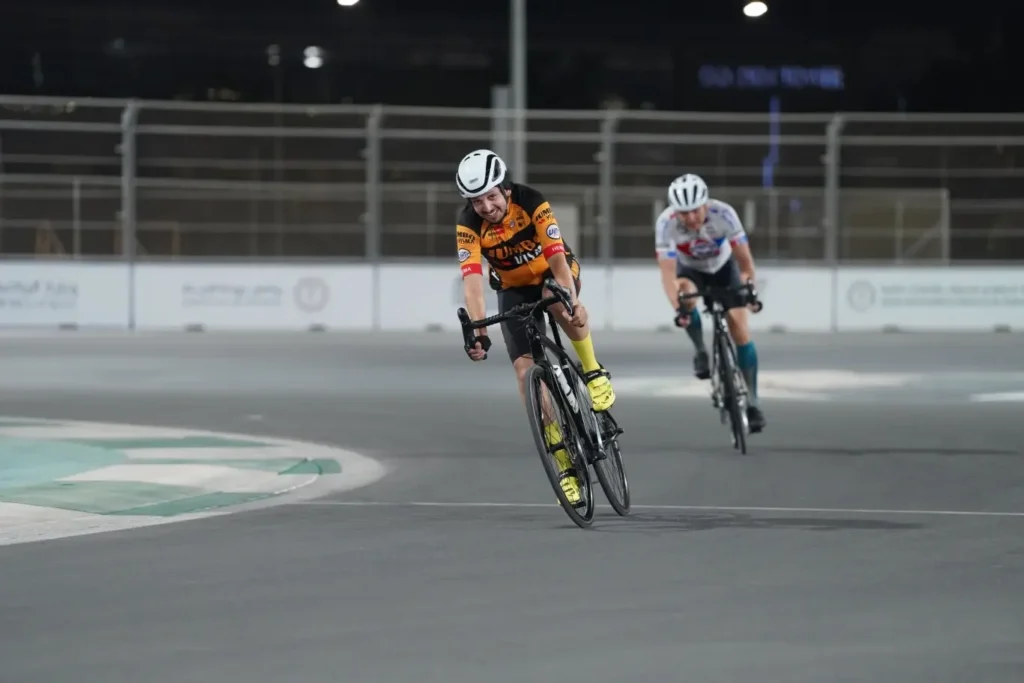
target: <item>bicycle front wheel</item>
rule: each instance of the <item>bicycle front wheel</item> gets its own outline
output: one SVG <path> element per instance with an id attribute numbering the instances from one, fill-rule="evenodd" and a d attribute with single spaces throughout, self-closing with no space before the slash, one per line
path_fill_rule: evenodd
<path id="1" fill-rule="evenodd" d="M 551 373 L 543 366 L 533 365 L 528 370 L 524 381 L 527 413 L 536 447 L 549 481 L 562 508 L 574 523 L 581 528 L 591 527 L 594 514 L 594 497 L 587 460 L 581 447 L 574 423 L 556 392 L 560 391 Z M 567 497 L 561 486 L 562 475 L 554 453 L 563 448 L 568 454 L 580 488 L 581 502 L 576 507 Z M 545 426 L 549 423 L 559 424 L 562 439 L 560 444 L 549 445 L 545 436 Z"/>
<path id="2" fill-rule="evenodd" d="M 738 371 L 738 365 L 732 346 L 725 340 L 719 342 L 721 346 L 721 363 L 720 367 L 724 399 L 729 418 L 733 444 L 742 454 L 746 454 L 746 416 L 744 410 L 744 406 L 740 400 L 739 388 L 736 378 Z"/>

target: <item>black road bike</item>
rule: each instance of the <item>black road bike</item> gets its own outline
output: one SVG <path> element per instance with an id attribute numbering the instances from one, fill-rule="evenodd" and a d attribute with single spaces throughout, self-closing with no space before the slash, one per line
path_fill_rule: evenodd
<path id="1" fill-rule="evenodd" d="M 630 492 L 618 443 L 622 430 L 608 411 L 594 412 L 585 383 L 582 365 L 571 360 L 564 349 L 550 306 L 562 303 L 571 316 L 573 309 L 569 292 L 550 277 L 543 283 L 553 294 L 538 301 L 517 305 L 505 313 L 472 322 L 465 308 L 457 310 L 467 351 L 476 344 L 474 330 L 513 320 L 526 323 L 534 365 L 528 371 L 525 378 L 526 407 L 533 437 L 550 483 L 562 508 L 577 526 L 588 529 L 592 524 L 595 506 L 590 466 L 594 470 L 609 503 L 619 516 L 626 516 L 630 509 Z M 575 506 L 568 500 L 560 485 L 561 477 L 553 454 L 562 448 L 568 452 L 580 485 L 582 502 Z M 545 413 L 558 422 L 561 429 L 562 441 L 548 446 L 544 434 Z M 547 314 L 553 340 L 543 333 L 544 318 L 540 314 Z M 551 399 L 544 402 L 543 388 L 547 389 Z"/>
<path id="2" fill-rule="evenodd" d="M 759 312 L 763 307 L 752 283 L 730 287 L 706 287 L 690 294 L 679 294 L 679 312 L 683 313 L 683 301 L 703 297 L 705 304 L 704 312 L 712 315 L 713 347 L 711 361 L 711 397 L 713 407 L 719 410 L 722 424 L 729 420 L 733 446 L 743 454 L 747 454 L 746 437 L 750 432 L 747 414 L 748 400 L 748 388 L 738 364 L 735 347 L 727 326 L 726 313 L 729 309 L 752 305 L 754 312 Z M 697 315 L 695 309 L 689 315 Z"/>

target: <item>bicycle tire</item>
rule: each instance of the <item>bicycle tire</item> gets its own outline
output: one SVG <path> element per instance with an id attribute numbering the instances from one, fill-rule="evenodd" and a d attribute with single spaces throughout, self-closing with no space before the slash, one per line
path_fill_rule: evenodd
<path id="1" fill-rule="evenodd" d="M 737 370 L 737 362 L 732 350 L 731 345 L 727 339 L 720 339 L 719 343 L 722 347 L 721 354 L 723 361 L 720 367 L 724 390 L 724 399 L 728 413 L 733 446 L 743 454 L 747 453 L 742 407 L 738 400 L 738 394 L 735 379 L 735 374 Z"/>
<path id="2" fill-rule="evenodd" d="M 584 372 L 581 361 L 576 361 L 571 365 L 574 372 L 573 380 L 579 394 L 584 398 L 585 410 L 590 412 L 582 420 L 588 423 L 588 427 L 601 432 L 605 452 L 588 453 L 589 459 L 607 500 L 616 513 L 621 516 L 628 515 L 630 507 L 630 495 L 628 483 L 617 442 L 617 425 L 609 413 L 594 411 L 585 382 Z M 612 483 L 621 484 L 622 495 L 615 494 Z M 596 450 L 598 445 L 595 435 L 590 441 Z M 603 435 L 607 433 L 611 435 L 606 442 Z M 614 447 L 610 454 L 607 448 Z"/>
<path id="3" fill-rule="evenodd" d="M 720 353 L 720 346 L 716 332 L 713 342 L 711 355 L 710 376 L 712 404 L 719 414 L 721 424 L 725 425 L 727 414 L 727 407 L 725 403 L 725 397 L 722 385 L 722 374 L 720 371 L 721 362 Z"/>
<path id="4" fill-rule="evenodd" d="M 560 391 L 549 370 L 542 365 L 533 365 L 528 370 L 524 378 L 527 414 L 537 451 L 540 457 L 549 482 L 563 510 L 578 527 L 586 529 L 592 525 L 594 514 L 594 499 L 592 483 L 586 458 L 580 453 L 579 442 L 572 419 L 560 420 L 563 434 L 563 443 L 576 469 L 584 504 L 582 509 L 574 507 L 568 500 L 560 485 L 559 473 L 555 466 L 553 456 L 549 455 L 547 443 L 544 437 L 543 416 L 539 391 L 543 385 L 553 397 L 554 409 L 560 413 L 564 412 L 561 398 L 557 395 Z"/>
<path id="5" fill-rule="evenodd" d="M 630 513 L 631 497 L 628 480 L 623 464 L 617 436 L 612 436 L 605 442 L 606 458 L 594 461 L 594 469 L 600 484 L 610 505 L 619 516 L 626 516 Z M 613 432 L 616 427 L 613 419 L 607 412 L 598 413 L 601 431 Z M 621 497 L 612 491 L 611 475 L 614 475 L 616 484 L 621 484 Z M 604 471 L 606 467 L 610 470 L 609 474 Z"/>

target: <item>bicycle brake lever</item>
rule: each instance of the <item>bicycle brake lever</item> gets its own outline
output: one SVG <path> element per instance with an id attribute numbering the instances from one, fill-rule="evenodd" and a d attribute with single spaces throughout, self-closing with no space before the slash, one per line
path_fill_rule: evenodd
<path id="1" fill-rule="evenodd" d="M 545 286 L 550 289 L 565 307 L 570 316 L 574 314 L 574 305 L 573 307 L 571 296 L 568 290 L 551 277 L 550 277 L 545 280 Z"/>
<path id="2" fill-rule="evenodd" d="M 469 326 L 471 322 L 468 312 L 465 308 L 461 307 L 456 311 L 461 324 L 465 347 L 468 351 L 475 343 L 473 331 Z"/>

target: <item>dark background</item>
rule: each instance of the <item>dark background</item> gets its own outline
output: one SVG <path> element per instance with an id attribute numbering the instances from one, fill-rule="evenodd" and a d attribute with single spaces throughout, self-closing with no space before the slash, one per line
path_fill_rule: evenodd
<path id="1" fill-rule="evenodd" d="M 508 80 L 509 9 L 506 0 L 363 0 L 354 8 L 341 8 L 331 0 L 193 0 L 9 1 L 0 12 L 0 91 L 5 93 L 176 99 L 490 106 L 490 87 Z M 743 17 L 741 0 L 631 1 L 529 0 L 528 31 L 530 48 L 529 107 L 594 109 L 615 100 L 631 108 L 761 111 L 767 107 L 767 90 L 702 90 L 698 76 L 703 65 L 830 66 L 842 70 L 842 90 L 786 89 L 786 111 L 1016 111 L 1024 104 L 1016 73 L 1023 47 L 1012 36 L 1021 14 L 1014 3 L 832 2 L 824 0 L 772 0 L 768 14 L 754 21 Z M 302 67 L 302 50 L 312 44 L 327 50 L 325 67 L 314 71 Z M 266 49 L 279 45 L 283 62 L 278 72 L 268 65 Z"/>
<path id="2" fill-rule="evenodd" d="M 937 225 L 951 225 L 950 258 L 958 261 L 1024 259 L 1024 175 L 1016 165 L 1024 138 L 1024 118 L 972 120 L 960 114 L 1022 111 L 1020 11 L 1015 4 L 802 0 L 770 0 L 766 17 L 744 18 L 741 0 L 528 0 L 529 109 L 625 109 L 693 112 L 755 112 L 760 116 L 745 123 L 713 116 L 628 117 L 617 125 L 619 134 L 663 135 L 661 143 L 617 140 L 610 217 L 616 258 L 649 258 L 652 209 L 669 179 L 685 169 L 705 176 L 715 197 L 741 205 L 754 201 L 752 236 L 759 258 L 814 261 L 825 256 L 825 128 L 833 112 L 954 112 L 945 121 L 846 117 L 841 151 L 838 259 L 845 261 L 942 258 Z M 66 127 L 28 129 L 9 122 L 0 138 L 4 187 L 0 201 L 0 253 L 120 253 L 123 212 L 120 107 L 102 108 L 84 97 L 488 108 L 494 86 L 508 83 L 510 22 L 508 0 L 365 0 L 348 9 L 331 0 L 37 0 L 9 0 L 0 11 L 0 95 L 52 95 L 63 99 L 31 106 L 8 100 L 1 115 Z M 451 257 L 452 220 L 462 204 L 451 181 L 455 162 L 470 149 L 491 144 L 490 116 L 386 113 L 383 125 L 412 135 L 383 139 L 377 176 L 379 216 L 368 216 L 366 112 L 322 114 L 308 109 L 242 114 L 234 107 L 186 111 L 151 102 L 143 106 L 136 135 L 135 210 L 139 253 L 146 257 L 233 256 L 373 257 L 366 226 L 375 224 L 382 257 Z M 598 141 L 530 139 L 528 181 L 580 209 L 580 252 L 589 259 L 596 254 L 601 211 Z M 347 137 L 157 131 L 159 124 L 288 128 L 323 127 L 354 134 Z M 597 115 L 586 122 L 530 121 L 530 133 L 598 132 Z M 319 70 L 303 66 L 303 50 L 321 46 L 327 59 Z M 105 133 L 73 131 L 67 125 L 108 125 Z M 778 129 L 766 112 L 774 98 L 782 114 Z M 820 112 L 814 122 L 795 120 L 793 112 Z M 269 64 L 269 47 L 279 50 L 280 65 Z M 440 134 L 469 131 L 470 138 Z"/>

